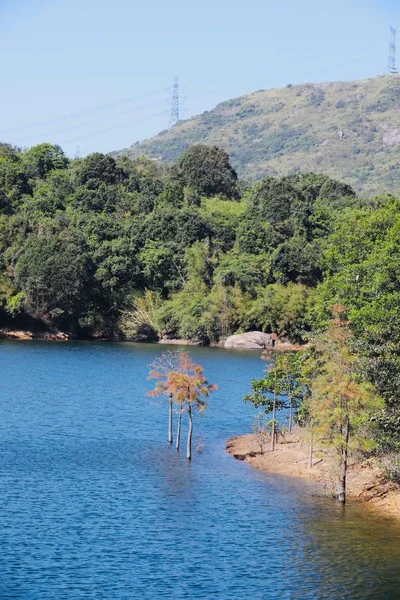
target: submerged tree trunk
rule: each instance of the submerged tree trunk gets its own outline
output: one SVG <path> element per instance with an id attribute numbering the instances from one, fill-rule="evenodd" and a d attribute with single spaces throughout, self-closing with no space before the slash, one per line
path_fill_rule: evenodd
<path id="1" fill-rule="evenodd" d="M 343 447 L 341 451 L 341 455 L 339 477 L 338 490 L 337 497 L 338 501 L 344 504 L 346 501 L 346 481 L 347 469 L 348 453 L 349 431 L 349 418 L 350 417 L 346 416 L 343 433 Z"/>
<path id="2" fill-rule="evenodd" d="M 190 402 L 188 404 L 188 411 L 189 427 L 187 441 L 187 452 L 186 456 L 188 460 L 191 460 L 191 455 L 192 437 L 193 427 L 192 410 Z"/>
<path id="3" fill-rule="evenodd" d="M 181 429 L 181 425 L 182 409 L 179 410 L 177 425 L 176 445 L 176 450 L 179 450 L 180 444 Z"/>
<path id="4" fill-rule="evenodd" d="M 173 417 L 173 398 L 172 393 L 169 397 L 169 416 L 168 437 L 168 443 L 171 444 L 173 443 L 173 425 L 172 421 Z"/>
<path id="5" fill-rule="evenodd" d="M 271 451 L 274 451 L 275 447 L 276 429 L 276 389 L 274 392 L 273 406 L 272 421 L 272 430 L 271 447 Z"/>

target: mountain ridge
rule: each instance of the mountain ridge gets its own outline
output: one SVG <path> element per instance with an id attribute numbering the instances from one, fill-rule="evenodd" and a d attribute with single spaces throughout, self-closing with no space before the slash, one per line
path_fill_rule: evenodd
<path id="1" fill-rule="evenodd" d="M 111 154 L 136 158 L 143 155 L 158 161 L 173 162 L 192 144 L 201 143 L 220 146 L 230 154 L 232 164 L 242 179 L 253 181 L 268 175 L 280 176 L 295 172 L 317 171 L 347 182 L 359 192 L 370 195 L 387 191 L 397 193 L 400 189 L 400 74 L 347 82 L 306 83 L 267 90 L 261 90 L 222 102 L 213 109 L 183 121 L 153 137 Z"/>

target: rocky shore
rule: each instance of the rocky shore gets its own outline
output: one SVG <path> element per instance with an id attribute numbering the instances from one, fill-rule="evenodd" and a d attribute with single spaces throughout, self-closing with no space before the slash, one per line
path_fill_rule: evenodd
<path id="1" fill-rule="evenodd" d="M 301 350 L 304 346 L 280 339 L 274 334 L 267 334 L 260 332 L 250 332 L 231 336 L 225 340 L 210 344 L 212 346 L 223 348 L 238 350 L 251 350 L 258 349 L 267 353 L 271 351 L 282 352 L 288 352 Z M 0 327 L 0 339 L 27 340 L 42 340 L 65 341 L 82 339 L 74 335 L 59 330 L 41 331 L 22 329 L 17 329 L 10 327 Z M 177 339 L 161 338 L 154 342 L 163 345 L 198 346 L 202 345 L 199 340 L 189 339 Z M 106 341 L 121 341 L 144 342 L 147 341 L 143 339 L 137 340 L 122 340 L 115 337 L 106 338 L 102 337 L 101 338 L 88 338 Z M 87 340 L 87 338 L 81 338 Z"/>

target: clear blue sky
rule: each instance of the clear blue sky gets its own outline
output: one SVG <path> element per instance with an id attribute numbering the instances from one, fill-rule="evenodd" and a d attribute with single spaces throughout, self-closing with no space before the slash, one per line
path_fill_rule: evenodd
<path id="1" fill-rule="evenodd" d="M 386 72 L 387 64 L 389 23 L 399 27 L 399 49 L 400 45 L 400 0 L 146 0 L 0 0 L 0 54 L 2 58 L 2 86 L 0 120 L 0 140 L 25 146 L 45 141 L 60 143 L 68 154 L 74 156 L 78 147 L 81 155 L 96 151 L 106 152 L 124 147 L 154 134 L 168 125 L 169 89 L 176 74 L 185 86 L 185 117 L 210 109 L 221 101 L 259 89 L 267 89 L 288 84 L 365 78 Z"/>

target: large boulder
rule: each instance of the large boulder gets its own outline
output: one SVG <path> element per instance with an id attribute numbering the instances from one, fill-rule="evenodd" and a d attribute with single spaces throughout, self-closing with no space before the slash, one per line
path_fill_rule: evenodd
<path id="1" fill-rule="evenodd" d="M 264 333 L 255 331 L 257 332 L 249 332 L 241 334 L 233 335 L 227 338 L 224 344 L 224 348 L 247 349 L 262 349 L 273 348 L 274 344 L 273 335 Z"/>

